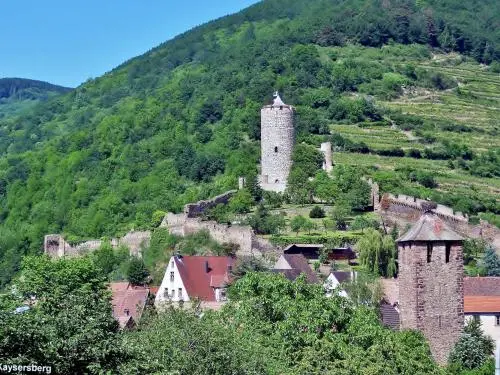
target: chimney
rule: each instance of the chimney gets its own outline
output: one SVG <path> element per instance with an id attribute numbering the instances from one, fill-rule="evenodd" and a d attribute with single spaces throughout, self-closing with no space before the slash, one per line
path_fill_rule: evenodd
<path id="1" fill-rule="evenodd" d="M 208 273 L 209 273 L 210 270 L 208 261 L 205 261 L 205 272 Z"/>

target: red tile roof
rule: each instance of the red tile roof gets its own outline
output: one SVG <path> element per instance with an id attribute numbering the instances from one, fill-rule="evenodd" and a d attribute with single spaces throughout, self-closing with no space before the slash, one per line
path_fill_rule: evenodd
<path id="1" fill-rule="evenodd" d="M 113 315 L 118 321 L 122 328 L 128 323 L 131 317 L 136 322 L 138 322 L 141 316 L 146 303 L 147 298 L 149 294 L 149 289 L 144 287 L 136 287 L 132 286 L 127 282 L 110 283 L 112 294 Z"/>
<path id="2" fill-rule="evenodd" d="M 469 314 L 474 313 L 500 313 L 500 277 L 464 277 L 464 312 Z"/>
<path id="3" fill-rule="evenodd" d="M 190 298 L 199 298 L 203 301 L 216 302 L 214 287 L 221 287 L 224 280 L 229 281 L 229 267 L 233 267 L 235 262 L 235 258 L 227 256 L 217 257 L 219 256 L 183 256 L 174 258 L 182 280 Z"/>
<path id="4" fill-rule="evenodd" d="M 464 313 L 495 313 L 500 314 L 500 296 L 464 296 Z"/>

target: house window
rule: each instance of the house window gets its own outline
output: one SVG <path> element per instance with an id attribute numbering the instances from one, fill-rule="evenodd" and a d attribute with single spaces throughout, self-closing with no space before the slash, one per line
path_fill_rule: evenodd
<path id="1" fill-rule="evenodd" d="M 223 288 L 221 289 L 220 290 L 220 301 L 226 301 L 227 299 L 226 290 L 227 289 Z"/>
<path id="2" fill-rule="evenodd" d="M 278 149 L 277 145 L 274 149 L 274 152 L 277 153 L 278 153 Z"/>
<path id="3" fill-rule="evenodd" d="M 500 315 L 496 315 L 495 318 L 495 324 L 496 326 L 500 326 Z"/>
<path id="4" fill-rule="evenodd" d="M 473 315 L 473 318 L 475 322 L 479 322 L 480 320 L 480 316 L 478 315 Z"/>
<path id="5" fill-rule="evenodd" d="M 170 272 L 170 281 L 174 281 L 174 272 Z"/>
<path id="6" fill-rule="evenodd" d="M 175 291 L 173 288 L 171 291 L 171 298 L 175 298 Z"/>
<path id="7" fill-rule="evenodd" d="M 171 267 L 173 270 L 174 266 L 174 261 L 172 261 L 171 263 Z"/>
<path id="8" fill-rule="evenodd" d="M 168 293 L 168 289 L 165 289 L 163 295 L 164 293 L 164 298 L 166 298 L 166 299 L 170 297 Z"/>
<path id="9" fill-rule="evenodd" d="M 182 288 L 178 288 L 178 295 L 179 299 L 182 299 L 183 297 L 182 292 Z"/>
<path id="10" fill-rule="evenodd" d="M 427 263 L 430 263 L 431 262 L 433 246 L 431 242 L 427 243 Z"/>
<path id="11" fill-rule="evenodd" d="M 451 244 L 446 244 L 445 253 L 445 259 L 446 263 L 449 263 L 450 259 L 451 249 Z"/>

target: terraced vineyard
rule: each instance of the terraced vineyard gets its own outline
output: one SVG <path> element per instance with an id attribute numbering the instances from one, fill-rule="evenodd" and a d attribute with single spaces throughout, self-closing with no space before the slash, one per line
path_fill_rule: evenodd
<path id="1" fill-rule="evenodd" d="M 412 64 L 418 69 L 424 69 L 432 73 L 439 73 L 447 79 L 454 82 L 454 87 L 439 91 L 422 87 L 405 88 L 402 95 L 394 99 L 376 100 L 378 106 L 384 108 L 385 122 L 349 124 L 344 123 L 332 124 L 330 130 L 353 142 L 366 144 L 371 152 L 367 154 L 345 151 L 338 148 L 334 158 L 336 163 L 361 166 L 372 172 L 374 176 L 389 176 L 404 168 L 428 172 L 434 177 L 438 185 L 435 191 L 443 193 L 451 193 L 456 196 L 480 197 L 495 202 L 496 208 L 500 203 L 500 179 L 475 176 L 469 171 L 457 167 L 453 160 L 436 160 L 408 157 L 408 150 L 413 149 L 422 151 L 426 148 L 434 148 L 446 143 L 454 143 L 464 145 L 477 155 L 500 147 L 500 74 L 492 71 L 488 68 L 454 54 L 434 56 L 427 58 L 418 57 L 411 61 L 404 57 L 395 58 L 393 53 L 390 60 L 383 60 L 383 52 L 366 51 L 369 59 L 383 61 L 394 66 Z M 391 119 L 393 113 L 412 115 L 434 125 L 432 130 L 405 129 L 401 126 L 396 126 Z M 406 157 L 386 156 L 378 155 L 379 150 L 401 149 L 406 152 Z M 416 194 L 432 197 L 432 191 L 428 189 L 420 189 Z M 361 59 L 366 59 L 362 51 L 358 51 Z M 352 56 L 350 51 L 343 57 Z"/>

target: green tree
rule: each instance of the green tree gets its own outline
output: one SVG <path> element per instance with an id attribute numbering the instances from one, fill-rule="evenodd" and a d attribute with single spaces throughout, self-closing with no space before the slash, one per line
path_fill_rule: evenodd
<path id="1" fill-rule="evenodd" d="M 366 231 L 356 244 L 359 254 L 360 264 L 364 266 L 369 272 L 372 272 L 376 275 L 391 277 L 395 276 L 396 270 L 395 261 L 397 257 L 397 251 L 394 241 L 391 236 L 383 236 L 379 231 L 369 228 Z"/>
<path id="2" fill-rule="evenodd" d="M 134 285 L 144 285 L 149 275 L 149 271 L 146 267 L 142 258 L 131 257 L 128 268 L 127 273 L 127 278 L 130 283 Z"/>
<path id="3" fill-rule="evenodd" d="M 299 231 L 304 228 L 304 226 L 306 222 L 306 218 L 301 215 L 296 215 L 298 216 L 293 217 L 290 222 L 290 229 L 298 235 Z"/>
<path id="4" fill-rule="evenodd" d="M 347 202 L 342 200 L 343 201 L 338 201 L 335 205 L 332 210 L 331 216 L 333 221 L 334 221 L 335 225 L 338 230 L 345 230 L 347 227 L 347 222 L 348 218 L 351 213 L 351 207 Z"/>
<path id="5" fill-rule="evenodd" d="M 110 242 L 104 242 L 100 247 L 100 248 L 93 252 L 91 256 L 97 266 L 102 270 L 104 275 L 110 275 L 117 266 L 118 262 L 113 249 Z"/>
<path id="6" fill-rule="evenodd" d="M 237 192 L 231 199 L 229 203 L 229 209 L 233 212 L 240 214 L 248 213 L 253 205 L 253 199 L 251 194 L 247 189 L 242 189 Z"/>
<path id="7" fill-rule="evenodd" d="M 312 218 L 324 218 L 325 216 L 325 211 L 319 206 L 314 206 L 309 213 L 309 217 Z"/>
<path id="8" fill-rule="evenodd" d="M 463 333 L 459 340 L 455 345 L 449 356 L 449 362 L 467 370 L 478 369 L 484 365 L 493 353 L 494 349 L 494 340 L 489 336 L 485 335 L 481 328 L 481 324 L 479 320 L 472 319 L 468 321 Z"/>
<path id="9" fill-rule="evenodd" d="M 39 365 L 50 365 L 55 374 L 99 374 L 109 372 L 115 373 L 119 364 L 127 358 L 126 348 L 121 346 L 121 341 L 118 331 L 118 324 L 112 315 L 111 296 L 106 283 L 106 279 L 101 270 L 88 258 L 50 260 L 47 256 L 23 258 L 21 276 L 12 288 L 14 292 L 5 298 L 10 300 L 7 305 L 18 307 L 25 305 L 26 301 L 30 301 L 28 310 L 22 313 L 13 313 L 13 309 L 0 309 L 0 355 L 4 364 L 35 363 Z M 0 306 L 6 306 L 5 300 Z"/>
<path id="10" fill-rule="evenodd" d="M 488 247 L 485 252 L 483 258 L 483 265 L 485 269 L 485 272 L 487 276 L 500 276 L 500 260 L 498 255 L 493 248 L 494 247 Z"/>
<path id="11" fill-rule="evenodd" d="M 309 235 L 310 233 L 311 235 L 311 231 L 315 229 L 316 229 L 316 224 L 311 220 L 307 218 L 305 218 L 305 221 L 303 225 L 303 229 L 307 231 Z"/>
<path id="12" fill-rule="evenodd" d="M 152 228 L 156 228 L 159 227 L 163 220 L 166 214 L 165 212 L 160 210 L 157 210 L 153 212 L 153 213 L 151 221 L 151 226 Z"/>

